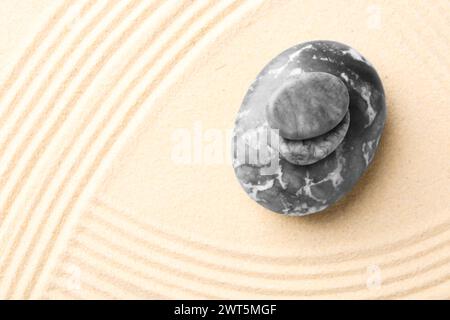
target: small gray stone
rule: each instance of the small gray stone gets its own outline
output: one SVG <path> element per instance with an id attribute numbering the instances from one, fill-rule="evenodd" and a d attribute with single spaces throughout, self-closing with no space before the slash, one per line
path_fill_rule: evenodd
<path id="1" fill-rule="evenodd" d="M 233 134 L 233 167 L 240 184 L 250 197 L 266 208 L 279 213 L 290 215 L 305 215 L 321 211 L 327 208 L 351 190 L 372 161 L 383 131 L 386 117 L 385 95 L 381 81 L 372 65 L 355 50 L 345 44 L 329 41 L 313 41 L 294 46 L 274 58 L 259 74 L 249 89 L 238 113 Z M 324 158 L 312 164 L 306 165 L 297 165 L 290 162 L 280 153 L 275 150 L 264 140 L 254 143 L 250 136 L 264 137 L 260 129 L 268 125 L 266 107 L 275 91 L 294 76 L 313 72 L 324 72 L 340 78 L 347 88 L 349 96 L 349 104 L 350 124 L 343 140 L 334 151 Z M 254 157 L 247 157 L 247 151 L 258 157 Z"/>
<path id="2" fill-rule="evenodd" d="M 267 106 L 266 114 L 269 125 L 274 129 L 278 129 L 281 136 L 287 139 L 296 140 L 301 140 L 313 138 L 328 132 L 340 122 L 348 111 L 349 99 L 349 95 L 346 86 L 339 78 L 328 73 L 320 72 L 311 72 L 292 76 L 285 81 L 273 94 Z"/>

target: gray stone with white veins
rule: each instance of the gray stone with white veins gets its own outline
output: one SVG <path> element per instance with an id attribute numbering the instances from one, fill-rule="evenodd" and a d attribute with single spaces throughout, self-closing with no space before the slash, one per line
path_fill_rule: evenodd
<path id="1" fill-rule="evenodd" d="M 287 215 L 306 215 L 324 210 L 350 191 L 372 161 L 382 133 L 386 117 L 385 97 L 381 81 L 372 65 L 355 50 L 346 45 L 330 41 L 313 41 L 294 46 L 277 56 L 262 70 L 248 90 L 238 114 L 233 133 L 233 166 L 237 177 L 244 190 L 257 202 L 270 210 Z M 309 72 L 324 72 L 338 77 L 346 85 L 349 95 L 349 106 L 350 124 L 343 140 L 331 154 L 313 164 L 305 165 L 297 165 L 290 162 L 277 151 L 280 146 L 274 147 L 273 143 L 277 136 L 267 132 L 268 123 L 265 111 L 272 95 L 284 83 L 301 74 Z"/>
<path id="2" fill-rule="evenodd" d="M 348 111 L 343 120 L 334 128 L 326 133 L 310 139 L 302 140 L 289 140 L 280 136 L 276 145 L 272 145 L 269 140 L 269 145 L 279 152 L 282 158 L 283 158 L 294 164 L 301 165 L 307 165 L 312 164 L 326 157 L 334 151 L 342 142 L 348 130 L 350 122 L 350 114 Z"/>

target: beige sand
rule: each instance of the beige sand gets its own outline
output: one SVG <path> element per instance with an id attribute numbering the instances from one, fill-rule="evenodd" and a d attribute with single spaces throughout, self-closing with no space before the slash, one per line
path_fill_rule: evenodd
<path id="1" fill-rule="evenodd" d="M 450 150 L 449 67 L 450 4 L 447 0 L 425 1 L 196 1 L 193 5 L 182 1 L 70 1 L 58 8 L 65 1 L 25 0 L 0 2 L 1 69 L 0 114 L 0 298 L 433 298 L 450 298 Z M 261 68 L 278 53 L 292 45 L 312 39 L 331 39 L 352 45 L 374 64 L 384 82 L 388 106 L 388 120 L 379 150 L 369 171 L 347 197 L 323 214 L 302 218 L 290 218 L 270 213 L 249 199 L 237 182 L 227 157 L 228 135 L 245 92 Z M 191 138 L 193 161 L 180 163 L 173 155 L 181 139 L 177 134 Z M 211 147 L 220 152 L 211 158 Z"/>

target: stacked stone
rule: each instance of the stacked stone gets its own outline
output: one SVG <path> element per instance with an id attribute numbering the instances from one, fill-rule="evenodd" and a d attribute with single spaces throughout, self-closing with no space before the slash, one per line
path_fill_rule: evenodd
<path id="1" fill-rule="evenodd" d="M 381 81 L 372 65 L 354 49 L 346 45 L 330 41 L 312 41 L 295 46 L 278 55 L 262 70 L 248 90 L 238 114 L 233 134 L 233 166 L 240 184 L 250 197 L 266 208 L 279 213 L 290 215 L 306 215 L 324 210 L 350 191 L 371 163 L 380 140 L 386 117 L 385 95 Z M 270 139 L 261 139 L 269 130 Z"/>
<path id="2" fill-rule="evenodd" d="M 282 157 L 293 164 L 306 165 L 314 163 L 324 158 L 334 151 L 343 140 L 350 124 L 349 101 L 348 91 L 344 83 L 337 77 L 327 73 L 319 72 L 302 73 L 290 79 L 274 92 L 266 108 L 266 116 L 270 127 L 279 133 L 278 143 L 274 144 Z"/>

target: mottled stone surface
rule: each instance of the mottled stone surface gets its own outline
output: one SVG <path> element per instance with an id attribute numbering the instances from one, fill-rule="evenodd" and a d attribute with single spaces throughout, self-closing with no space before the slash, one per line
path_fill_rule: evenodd
<path id="1" fill-rule="evenodd" d="M 302 140 L 288 140 L 280 136 L 277 145 L 273 147 L 280 153 L 281 157 L 294 164 L 301 165 L 307 165 L 312 164 L 326 157 L 334 151 L 340 144 L 343 140 L 348 130 L 350 122 L 350 114 L 348 111 L 344 118 L 337 126 L 326 133 L 310 139 Z"/>
<path id="2" fill-rule="evenodd" d="M 279 134 L 286 139 L 299 140 L 303 140 L 313 138 L 326 133 L 338 125 L 348 111 L 349 99 L 349 95 L 345 84 L 337 77 L 328 73 L 318 72 L 309 72 L 289 77 L 272 95 L 266 109 L 266 114 L 269 125 L 273 128 L 279 130 Z"/>
<path id="3" fill-rule="evenodd" d="M 372 65 L 355 50 L 346 45 L 329 41 L 315 41 L 301 44 L 288 49 L 276 57 L 262 70 L 248 90 L 238 114 L 233 134 L 233 165 L 237 177 L 244 190 L 258 203 L 273 211 L 289 215 L 305 215 L 324 210 L 338 200 L 352 188 L 367 168 L 373 158 L 381 137 L 386 117 L 385 97 L 381 81 Z M 276 150 L 263 140 L 256 143 L 251 137 L 262 137 L 261 128 L 267 127 L 266 108 L 272 95 L 281 85 L 295 76 L 307 72 L 325 72 L 340 78 L 347 87 L 350 101 L 348 110 L 350 114 L 350 125 L 343 141 L 330 155 L 319 161 L 309 165 L 295 165 L 283 158 Z M 257 161 L 252 160 L 254 154 L 258 154 Z M 242 150 L 247 155 L 242 158 Z"/>

